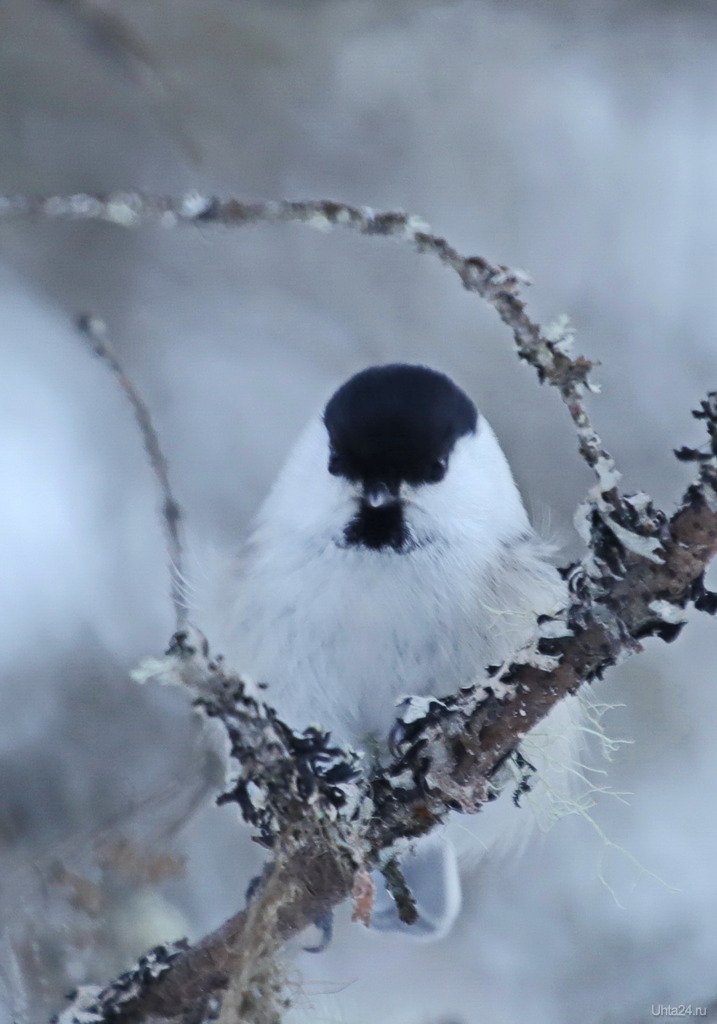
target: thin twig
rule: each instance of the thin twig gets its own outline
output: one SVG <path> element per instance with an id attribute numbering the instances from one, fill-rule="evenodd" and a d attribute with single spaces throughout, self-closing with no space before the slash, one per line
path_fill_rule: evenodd
<path id="1" fill-rule="evenodd" d="M 528 316 L 520 290 L 531 283 L 524 273 L 477 256 L 463 256 L 438 235 L 420 217 L 398 211 L 377 212 L 368 207 L 358 207 L 330 200 L 245 202 L 237 199 L 203 195 L 194 192 L 179 196 L 159 196 L 130 192 L 118 192 L 107 194 L 82 194 L 46 197 L 0 196 L 0 220 L 39 219 L 70 221 L 105 221 L 128 229 L 146 222 L 155 222 L 166 228 L 181 225 L 219 225 L 233 228 L 252 225 L 291 222 L 301 223 L 320 230 L 346 228 L 367 236 L 391 238 L 409 245 L 417 252 L 431 254 L 460 277 L 463 287 L 487 300 L 513 333 L 518 356 L 535 368 L 541 380 L 558 388 L 577 429 L 580 453 L 597 475 L 600 493 L 610 496 L 612 506 L 619 502 L 615 488 L 620 475 L 591 423 L 583 398 L 592 364 L 583 357 L 571 358 L 569 354 L 571 339 L 569 330 L 544 330 Z"/>
<path id="2" fill-rule="evenodd" d="M 166 539 L 170 576 L 170 594 L 175 613 L 177 631 L 186 626 L 188 611 L 184 591 L 182 524 L 182 510 L 173 493 L 169 476 L 168 464 L 148 408 L 131 379 L 125 373 L 110 342 L 105 322 L 97 317 L 85 314 L 77 318 L 77 326 L 90 344 L 94 352 L 110 367 L 131 405 L 139 428 L 152 471 L 158 484 L 162 500 L 162 521 Z"/>

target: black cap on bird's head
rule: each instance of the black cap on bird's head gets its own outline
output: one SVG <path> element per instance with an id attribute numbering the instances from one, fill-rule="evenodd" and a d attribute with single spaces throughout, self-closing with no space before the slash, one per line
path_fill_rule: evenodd
<path id="1" fill-rule="evenodd" d="M 410 484 L 437 483 L 445 474 L 449 457 L 457 439 L 476 430 L 477 412 L 474 403 L 446 375 L 419 365 L 392 364 L 369 368 L 355 375 L 339 388 L 327 404 L 323 418 L 328 432 L 331 451 L 328 471 L 354 482 L 362 482 L 379 497 L 382 487 L 395 492 L 403 481 Z"/>
<path id="2" fill-rule="evenodd" d="M 327 404 L 323 417 L 329 438 L 330 450 L 328 471 L 360 486 L 359 506 L 344 531 L 342 544 L 379 550 L 391 549 L 402 554 L 415 548 L 400 496 L 401 484 L 436 484 L 444 477 L 455 442 L 461 437 L 476 432 L 477 412 L 471 400 L 444 374 L 419 365 L 392 364 L 365 369 L 340 387 Z"/>

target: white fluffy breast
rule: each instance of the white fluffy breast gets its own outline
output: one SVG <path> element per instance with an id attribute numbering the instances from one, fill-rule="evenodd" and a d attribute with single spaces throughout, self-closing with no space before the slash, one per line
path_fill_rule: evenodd
<path id="1" fill-rule="evenodd" d="M 360 745 L 385 739 L 395 716 L 395 703 L 403 694 L 447 694 L 472 681 L 489 664 L 498 663 L 530 637 L 538 614 L 557 610 L 564 588 L 529 524 L 509 467 L 488 424 L 481 419 L 478 433 L 457 441 L 445 480 L 404 490 L 406 523 L 416 543 L 403 554 L 390 549 L 375 550 L 342 544 L 343 532 L 356 508 L 356 488 L 326 471 L 327 443 L 322 422 L 313 423 L 299 441 L 257 517 L 256 526 L 222 595 L 220 617 L 213 616 L 212 633 L 231 666 L 268 686 L 266 698 L 294 728 L 317 723 L 331 730 L 336 739 Z"/>

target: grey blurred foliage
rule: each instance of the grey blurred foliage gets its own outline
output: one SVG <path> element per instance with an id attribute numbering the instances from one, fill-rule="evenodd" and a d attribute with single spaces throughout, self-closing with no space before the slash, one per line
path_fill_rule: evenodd
<path id="1" fill-rule="evenodd" d="M 230 231 L 123 231 L 108 224 L 4 225 L 1 264 L 0 608 L 0 887 L 2 1020 L 41 1021 L 74 983 L 105 980 L 153 940 L 201 935 L 235 910 L 259 857 L 228 809 L 214 810 L 207 795 L 217 771 L 216 757 L 181 695 L 136 687 L 126 673 L 142 656 L 163 650 L 172 625 L 155 491 L 130 414 L 106 369 L 90 357 L 71 326 L 74 315 L 87 310 L 105 317 L 124 364 L 150 405 L 163 439 L 199 565 L 209 546 L 235 547 L 295 433 L 336 382 L 366 363 L 398 358 L 438 364 L 472 392 L 500 435 L 537 524 L 576 551 L 571 514 L 588 483 L 561 403 L 519 365 L 495 316 L 433 263 L 376 240 L 283 227 Z M 433 3 L 404 0 L 123 0 L 5 0 L 0 9 L 0 192 L 57 192 L 122 188 L 217 191 L 249 197 L 327 197 L 420 213 L 457 248 L 529 270 L 535 281 L 531 310 L 543 323 L 568 312 L 587 356 L 601 360 L 602 396 L 592 404 L 595 421 L 632 487 L 643 487 L 668 508 L 689 479 L 670 449 L 699 440 L 688 412 L 717 380 L 715 273 L 717 265 L 717 12 L 711 3 L 652 0 L 495 0 Z M 714 621 L 696 618 L 670 648 L 656 642 L 605 681 L 595 699 L 626 704 L 606 719 L 609 733 L 632 739 L 609 767 L 609 784 L 629 802 L 598 796 L 592 824 L 577 816 L 559 823 L 518 862 L 482 863 L 471 874 L 468 906 L 455 934 L 432 948 L 366 934 L 342 912 L 335 941 L 321 958 L 301 956 L 292 1019 L 422 1024 L 446 1018 L 491 1024 L 648 1021 L 653 1003 L 707 1005 L 717 992 L 717 834 L 712 806 L 717 764 L 711 726 L 717 713 Z"/>

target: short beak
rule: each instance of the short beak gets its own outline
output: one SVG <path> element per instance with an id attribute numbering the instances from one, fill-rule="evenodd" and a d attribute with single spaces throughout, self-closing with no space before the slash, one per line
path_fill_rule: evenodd
<path id="1" fill-rule="evenodd" d="M 392 503 L 398 501 L 398 488 L 390 486 L 383 482 L 373 482 L 364 484 L 363 495 L 363 499 L 370 507 L 375 508 L 381 507 Z"/>

